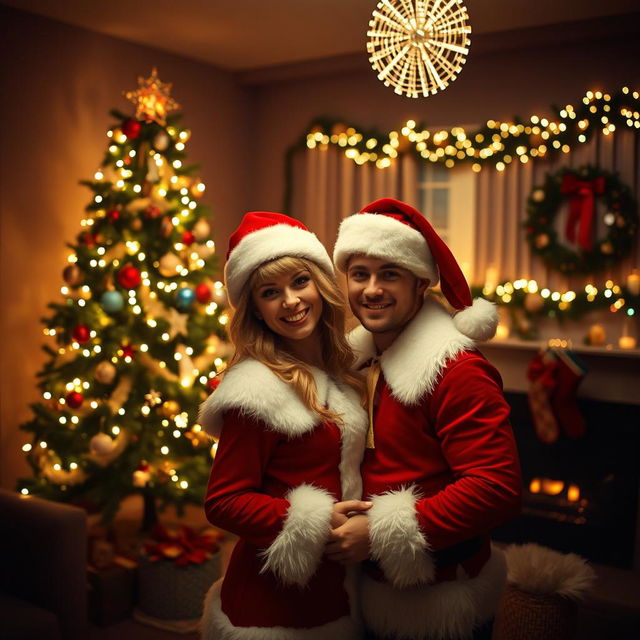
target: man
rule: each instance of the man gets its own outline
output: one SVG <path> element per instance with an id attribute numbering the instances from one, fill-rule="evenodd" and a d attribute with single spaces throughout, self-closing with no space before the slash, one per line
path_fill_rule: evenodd
<path id="1" fill-rule="evenodd" d="M 335 531 L 326 553 L 336 561 L 352 562 L 364 559 L 361 596 L 364 619 L 372 639 L 489 638 L 496 607 L 507 579 L 503 554 L 490 545 L 488 531 L 518 513 L 521 490 L 519 463 L 499 374 L 474 347 L 474 341 L 492 337 L 498 320 L 494 305 L 480 298 L 472 303 L 468 285 L 451 252 L 424 217 L 410 205 L 391 199 L 380 199 L 342 222 L 334 252 L 335 265 L 346 274 L 350 306 L 362 325 L 351 334 L 351 341 L 369 383 L 370 427 L 363 465 L 363 498 L 374 503 L 368 514 L 355 516 Z M 453 317 L 434 299 L 423 294 L 440 280 L 443 295 L 458 314 Z"/>

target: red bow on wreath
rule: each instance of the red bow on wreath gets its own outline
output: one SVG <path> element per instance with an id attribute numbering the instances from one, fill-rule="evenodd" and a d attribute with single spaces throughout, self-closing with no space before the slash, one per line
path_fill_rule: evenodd
<path id="1" fill-rule="evenodd" d="M 576 242 L 576 228 L 579 222 L 578 240 L 579 246 L 586 251 L 592 250 L 595 207 L 595 196 L 603 194 L 605 189 L 605 177 L 599 177 L 592 180 L 581 180 L 576 174 L 568 173 L 563 176 L 561 187 L 561 193 L 570 196 L 570 209 L 565 232 L 567 239 L 571 242 Z"/>

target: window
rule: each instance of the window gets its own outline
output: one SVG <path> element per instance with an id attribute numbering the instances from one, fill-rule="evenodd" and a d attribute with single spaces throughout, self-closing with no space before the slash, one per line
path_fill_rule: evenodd
<path id="1" fill-rule="evenodd" d="M 420 163 L 418 170 L 417 193 L 418 208 L 427 218 L 442 239 L 451 249 L 469 283 L 473 280 L 472 267 L 474 263 L 475 199 L 475 177 L 471 167 L 463 165 L 448 169 L 439 164 Z"/>

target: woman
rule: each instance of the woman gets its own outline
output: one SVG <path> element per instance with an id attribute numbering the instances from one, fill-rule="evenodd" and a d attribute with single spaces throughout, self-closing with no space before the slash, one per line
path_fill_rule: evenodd
<path id="1" fill-rule="evenodd" d="M 207 595 L 202 626 L 204 640 L 245 639 L 312 640 L 356 638 L 359 631 L 350 614 L 347 574 L 343 566 L 321 557 L 331 529 L 345 522 L 348 512 L 366 510 L 369 504 L 360 502 L 361 489 L 360 469 L 367 423 L 358 392 L 362 383 L 349 372 L 353 357 L 344 337 L 344 304 L 334 277 L 331 261 L 320 241 L 300 223 L 281 214 L 257 212 L 247 213 L 231 239 L 224 272 L 229 300 L 234 310 L 229 331 L 236 350 L 221 384 L 201 407 L 200 422 L 208 432 L 220 438 L 204 507 L 210 523 L 240 536 L 222 584 L 216 583 Z"/>

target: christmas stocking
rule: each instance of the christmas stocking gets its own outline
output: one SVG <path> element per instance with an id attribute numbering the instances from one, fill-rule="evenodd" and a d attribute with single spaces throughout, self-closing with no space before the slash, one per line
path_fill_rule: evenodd
<path id="1" fill-rule="evenodd" d="M 571 352 L 563 349 L 558 349 L 555 351 L 557 358 L 557 365 L 556 386 L 551 399 L 551 404 L 556 418 L 562 430 L 568 437 L 576 439 L 584 436 L 586 425 L 585 420 L 577 406 L 576 395 L 577 389 L 587 371 Z"/>
<path id="2" fill-rule="evenodd" d="M 551 398 L 556 386 L 556 376 L 558 364 L 555 354 L 550 350 L 539 352 L 529 364 L 527 372 L 527 376 L 530 382 L 528 401 L 537 436 L 544 443 L 551 444 L 559 438 L 559 427 L 551 405 Z"/>

